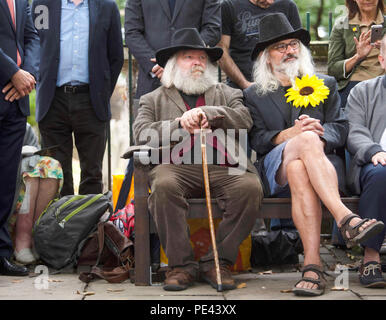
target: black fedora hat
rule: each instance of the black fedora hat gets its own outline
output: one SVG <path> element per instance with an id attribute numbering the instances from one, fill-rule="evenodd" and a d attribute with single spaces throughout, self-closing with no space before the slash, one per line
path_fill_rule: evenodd
<path id="1" fill-rule="evenodd" d="M 179 50 L 204 50 L 208 55 L 211 61 L 214 62 L 220 59 L 223 53 L 222 48 L 218 47 L 207 47 L 205 44 L 196 28 L 184 28 L 176 31 L 173 35 L 171 41 L 171 46 L 160 49 L 156 52 L 156 57 L 157 63 L 164 68 L 169 58 Z"/>
<path id="2" fill-rule="evenodd" d="M 293 38 L 299 39 L 305 46 L 308 46 L 310 42 L 310 35 L 308 31 L 304 29 L 300 28 L 295 30 L 294 29 L 286 17 L 283 13 L 275 13 L 266 15 L 259 21 L 259 41 L 256 45 L 253 51 L 251 56 L 252 60 L 255 60 L 260 52 L 272 44 L 282 40 Z"/>

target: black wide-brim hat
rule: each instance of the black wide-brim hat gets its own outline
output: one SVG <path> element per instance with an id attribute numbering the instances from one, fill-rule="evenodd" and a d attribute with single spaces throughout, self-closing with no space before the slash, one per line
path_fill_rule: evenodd
<path id="1" fill-rule="evenodd" d="M 219 60 L 222 56 L 223 52 L 222 48 L 218 47 L 207 47 L 196 28 L 184 28 L 176 31 L 173 35 L 171 41 L 171 46 L 160 49 L 156 52 L 156 61 L 161 67 L 165 67 L 166 64 L 169 58 L 177 52 L 181 50 L 204 50 L 208 55 L 209 59 L 213 62 Z"/>
<path id="2" fill-rule="evenodd" d="M 256 45 L 253 51 L 251 57 L 254 61 L 262 50 L 273 44 L 282 40 L 294 38 L 300 40 L 305 46 L 309 45 L 311 38 L 309 33 L 306 29 L 300 28 L 295 30 L 290 23 L 286 17 L 283 13 L 274 13 L 265 15 L 260 21 L 259 24 L 259 41 Z"/>

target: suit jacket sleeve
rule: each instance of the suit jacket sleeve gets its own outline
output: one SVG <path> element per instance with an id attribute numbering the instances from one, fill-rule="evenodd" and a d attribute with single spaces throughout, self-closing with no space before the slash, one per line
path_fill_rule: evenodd
<path id="1" fill-rule="evenodd" d="M 226 100 L 226 104 L 222 106 L 205 106 L 201 107 L 205 113 L 208 119 L 209 124 L 211 125 L 212 129 L 220 128 L 225 129 L 246 129 L 249 131 L 252 126 L 252 120 L 248 110 L 243 103 L 243 95 L 241 90 L 231 88 L 225 85 L 219 84 L 222 91 Z"/>
<path id="2" fill-rule="evenodd" d="M 8 56 L 8 55 L 4 53 L 4 52 L 0 47 L 0 71 L 1 69 L 0 76 L 0 85 L 4 86 L 9 82 L 12 77 L 19 69 L 15 61 Z"/>
<path id="3" fill-rule="evenodd" d="M 144 36 L 144 22 L 143 11 L 140 0 L 127 0 L 125 8 L 125 41 L 127 45 L 131 52 L 135 57 L 142 69 L 147 73 L 151 72 L 151 71 L 155 64 L 149 60 L 152 58 L 155 58 L 155 52 L 149 45 Z"/>
<path id="4" fill-rule="evenodd" d="M 26 6 L 25 11 L 26 21 L 24 31 L 24 53 L 23 64 L 22 68 L 30 73 L 34 76 L 37 81 L 38 78 L 38 73 L 40 61 L 40 43 L 38 34 L 34 26 L 31 13 L 31 8 L 26 0 Z"/>
<path id="5" fill-rule="evenodd" d="M 203 39 L 205 43 L 211 47 L 216 46 L 220 40 L 221 36 L 221 6 L 219 0 L 206 0 L 204 10 L 202 14 L 202 19 L 201 30 L 200 34 Z"/>
<path id="6" fill-rule="evenodd" d="M 113 12 L 111 16 L 112 18 L 110 26 L 108 44 L 108 57 L 110 65 L 111 79 L 111 88 L 110 94 L 112 94 L 114 90 L 115 86 L 123 65 L 124 60 L 123 45 L 122 39 L 121 26 L 120 15 L 119 10 L 115 2 L 112 2 L 113 6 L 112 10 Z"/>
<path id="7" fill-rule="evenodd" d="M 340 97 L 338 93 L 337 83 L 333 78 L 329 77 L 329 79 L 325 79 L 325 84 L 330 88 L 330 93 L 327 100 L 324 104 L 324 124 L 323 122 L 324 133 L 322 137 L 326 142 L 325 151 L 327 154 L 332 152 L 334 149 L 342 147 L 345 145 L 346 140 L 348 133 L 348 121 L 341 108 L 340 107 Z"/>

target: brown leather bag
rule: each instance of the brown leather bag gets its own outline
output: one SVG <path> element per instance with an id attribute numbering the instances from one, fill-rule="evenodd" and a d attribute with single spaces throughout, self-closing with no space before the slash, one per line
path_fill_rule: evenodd
<path id="1" fill-rule="evenodd" d="M 130 272 L 134 265 L 134 247 L 132 241 L 122 234 L 110 220 L 106 222 L 99 222 L 97 230 L 91 234 L 89 238 L 84 245 L 78 260 L 78 266 L 85 265 L 92 266 L 91 271 L 89 272 L 82 272 L 79 277 L 80 280 L 87 283 L 100 278 L 112 283 L 120 283 L 130 278 Z M 98 267 L 98 265 L 103 265 L 103 267 Z"/>

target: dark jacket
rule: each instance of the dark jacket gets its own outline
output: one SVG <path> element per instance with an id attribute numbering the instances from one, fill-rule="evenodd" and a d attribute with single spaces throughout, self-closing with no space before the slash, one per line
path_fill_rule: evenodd
<path id="1" fill-rule="evenodd" d="M 123 64 L 123 46 L 121 30 L 120 16 L 118 8 L 115 2 L 111 0 L 89 0 L 89 72 L 90 98 L 97 117 L 102 121 L 107 121 L 111 118 L 110 99 Z M 49 25 L 48 29 L 42 29 L 38 30 L 40 38 L 41 52 L 41 56 L 40 73 L 38 79 L 36 110 L 36 120 L 41 121 L 49 110 L 55 93 L 60 54 L 61 0 L 35 0 L 32 5 L 33 11 L 39 5 L 47 6 L 49 14 Z M 34 19 L 37 13 L 33 13 Z"/>
<path id="2" fill-rule="evenodd" d="M 15 0 L 16 26 L 16 31 L 13 24 L 6 0 L 0 2 L 0 89 L 10 82 L 11 78 L 19 69 L 17 65 L 17 48 L 19 51 L 21 59 L 21 64 L 20 68 L 32 74 L 36 80 L 39 64 L 39 37 L 35 30 L 31 16 L 31 11 L 27 0 Z M 18 100 L 18 104 L 21 111 L 25 116 L 29 115 L 29 97 L 27 96 Z M 4 94 L 0 91 L 0 113 L 5 109 L 4 105 L 10 103 L 4 100 Z"/>
<path id="3" fill-rule="evenodd" d="M 189 27 L 197 28 L 204 42 L 209 46 L 214 46 L 220 41 L 221 35 L 221 23 L 220 0 L 182 0 L 176 1 L 173 16 L 170 15 L 169 0 L 127 0 L 125 11 L 125 37 L 126 43 L 130 51 L 139 63 L 139 71 L 136 95 L 136 98 L 140 98 L 144 94 L 148 93 L 159 87 L 160 83 L 159 79 L 150 75 L 151 70 L 156 65 L 149 60 L 155 57 L 155 52 L 159 49 L 169 46 L 174 32 L 179 29 Z"/>
<path id="4" fill-rule="evenodd" d="M 259 162 L 263 163 L 264 156 L 272 150 L 276 145 L 272 143 L 272 138 L 282 131 L 294 125 L 294 121 L 302 114 L 306 114 L 313 118 L 320 120 L 324 130 L 324 135 L 321 137 L 326 141 L 325 150 L 326 154 L 335 156 L 329 158 L 334 165 L 338 172 L 338 176 L 343 177 L 339 187 L 344 190 L 345 181 L 344 169 L 341 159 L 334 155 L 335 149 L 345 146 L 348 130 L 348 121 L 340 107 L 340 98 L 337 89 L 337 84 L 334 78 L 329 76 L 317 74 L 317 77 L 324 79 L 324 84 L 330 89 L 330 93 L 327 99 L 322 103 L 315 107 L 309 106 L 306 108 L 297 108 L 288 106 L 288 108 L 293 108 L 291 114 L 291 119 L 285 119 L 283 114 L 279 105 L 285 103 L 285 99 L 279 91 L 262 96 L 258 96 L 255 85 L 244 90 L 245 103 L 251 114 L 254 124 L 249 134 L 249 139 L 251 148 L 256 151 Z M 260 174 L 264 173 L 259 170 Z"/>

